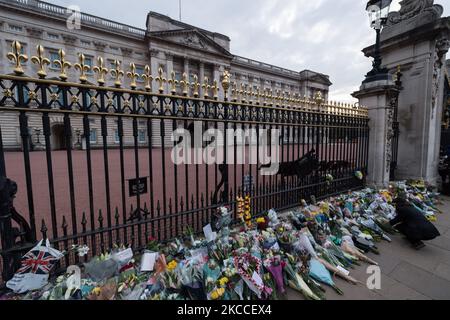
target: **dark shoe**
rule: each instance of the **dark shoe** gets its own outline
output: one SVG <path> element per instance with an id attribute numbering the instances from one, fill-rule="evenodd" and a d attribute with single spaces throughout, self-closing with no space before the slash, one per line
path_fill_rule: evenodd
<path id="1" fill-rule="evenodd" d="M 421 241 L 414 243 L 413 244 L 414 249 L 419 250 L 425 247 L 425 244 Z"/>

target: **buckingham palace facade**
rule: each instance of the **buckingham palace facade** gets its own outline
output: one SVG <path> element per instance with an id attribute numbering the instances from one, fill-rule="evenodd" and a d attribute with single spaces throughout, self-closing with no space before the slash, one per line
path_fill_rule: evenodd
<path id="1" fill-rule="evenodd" d="M 70 12 L 67 8 L 35 0 L 0 0 L 0 73 L 10 73 L 12 64 L 6 57 L 14 40 L 21 41 L 23 53 L 30 57 L 36 54 L 36 47 L 39 43 L 44 47 L 46 56 L 52 61 L 48 71 L 48 78 L 57 78 L 59 73 L 54 61 L 58 59 L 58 49 L 64 49 L 68 61 L 77 62 L 79 52 L 85 53 L 85 64 L 93 67 L 98 56 L 103 57 L 107 68 L 112 68 L 115 60 L 120 61 L 124 69 L 133 61 L 136 65 L 136 73 L 144 74 L 144 66 L 149 65 L 155 77 L 159 67 L 167 74 L 173 72 L 179 81 L 185 72 L 192 79 L 196 75 L 200 80 L 207 77 L 211 81 L 220 81 L 220 76 L 225 70 L 229 71 L 234 81 L 239 85 L 243 84 L 250 88 L 262 88 L 280 92 L 287 92 L 310 98 L 319 93 L 327 100 L 330 83 L 329 76 L 311 70 L 293 71 L 262 62 L 234 55 L 230 51 L 230 38 L 225 35 L 201 29 L 154 12 L 147 13 L 146 29 L 140 29 L 84 13 L 79 13 L 80 23 L 79 28 L 69 29 L 67 23 Z M 5 150 L 21 149 L 21 142 L 18 115 L 4 112 L 0 115 L 0 122 Z M 52 134 L 52 149 L 64 149 L 62 118 L 56 115 L 51 118 Z M 92 147 L 101 147 L 100 130 L 100 121 L 92 119 L 90 124 L 91 132 L 89 137 Z M 33 118 L 29 119 L 33 140 L 38 138 L 40 122 L 37 118 L 33 129 Z M 37 74 L 37 66 L 29 61 L 24 64 L 25 75 Z M 139 130 L 139 143 L 147 144 L 147 136 L 145 122 Z M 125 143 L 133 144 L 131 126 L 125 126 Z M 118 143 L 117 132 L 109 132 L 108 137 L 108 146 Z M 82 128 L 81 120 L 72 122 L 74 134 Z M 68 71 L 69 80 L 76 81 L 76 72 L 73 68 Z M 95 83 L 95 77 L 92 68 L 88 75 L 88 82 Z M 113 85 L 113 77 L 106 79 L 106 85 Z M 124 79 L 126 86 L 129 79 Z"/>

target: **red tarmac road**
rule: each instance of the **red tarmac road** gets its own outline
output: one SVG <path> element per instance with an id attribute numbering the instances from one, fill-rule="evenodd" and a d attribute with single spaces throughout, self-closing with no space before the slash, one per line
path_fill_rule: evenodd
<path id="1" fill-rule="evenodd" d="M 152 199 L 155 209 L 158 199 L 163 209 L 163 194 L 164 180 L 167 195 L 166 202 L 167 207 L 171 197 L 175 213 L 175 193 L 178 193 L 178 207 L 183 197 L 184 208 L 186 208 L 186 192 L 190 200 L 194 197 L 194 207 L 201 207 L 201 203 L 196 203 L 197 187 L 200 193 L 211 195 L 217 184 L 214 165 L 198 165 L 199 184 L 196 184 L 196 165 L 183 165 L 177 166 L 177 177 L 171 158 L 171 148 L 164 151 L 166 167 L 166 171 L 164 177 L 162 170 L 163 159 L 161 149 L 152 149 L 154 190 L 146 194 L 141 197 L 141 206 L 145 203 L 150 210 Z M 49 230 L 48 235 L 52 237 L 51 213 L 46 156 L 46 152 L 32 152 L 30 155 L 33 198 L 37 229 L 40 229 L 42 219 L 44 219 Z M 73 227 L 72 222 L 68 168 L 66 151 L 53 151 L 52 155 L 55 195 L 55 205 L 58 233 L 61 237 L 61 226 L 65 215 L 70 231 Z M 81 230 L 81 213 L 85 212 L 89 221 L 90 211 L 86 151 L 72 151 L 73 161 L 75 208 L 78 230 Z M 15 202 L 15 207 L 25 218 L 29 219 L 28 201 L 24 165 L 23 152 L 5 152 L 7 176 L 18 183 L 18 193 Z M 98 218 L 98 211 L 102 210 L 105 223 L 107 215 L 104 161 L 102 150 L 92 150 L 92 165 L 93 199 L 94 215 Z M 119 208 L 122 223 L 122 193 L 120 167 L 120 153 L 118 149 L 109 149 L 108 153 L 109 171 L 109 188 L 111 200 L 112 220 L 114 222 L 114 211 L 115 207 Z M 329 146 L 318 151 L 321 160 L 340 160 L 345 158 L 334 153 L 338 149 L 344 147 L 357 149 L 358 144 L 350 144 Z M 126 149 L 124 153 L 125 179 L 134 179 L 136 175 L 134 149 Z M 143 177 L 150 176 L 149 167 L 149 157 L 147 148 L 141 148 L 139 152 L 139 176 Z M 297 153 L 303 154 L 309 151 L 313 146 L 300 146 L 300 150 L 289 148 L 289 160 L 298 160 Z M 241 186 L 242 173 L 249 174 L 250 168 L 246 164 L 243 172 L 242 165 L 237 165 L 237 188 Z M 128 183 L 126 183 L 126 197 L 127 217 L 132 204 L 136 207 L 136 198 L 128 197 Z M 230 165 L 229 182 L 234 194 L 234 166 Z M 251 171 L 256 184 L 256 165 L 251 165 Z M 264 178 L 260 176 L 259 182 L 265 181 L 269 183 L 270 177 Z M 166 214 L 168 210 L 166 206 L 160 214 Z M 288 152 L 286 148 L 284 160 L 288 159 Z M 217 179 L 222 179 L 219 172 Z M 186 169 L 188 174 L 186 185 Z M 208 166 L 208 175 L 205 173 Z M 208 178 L 208 188 L 206 181 Z"/>

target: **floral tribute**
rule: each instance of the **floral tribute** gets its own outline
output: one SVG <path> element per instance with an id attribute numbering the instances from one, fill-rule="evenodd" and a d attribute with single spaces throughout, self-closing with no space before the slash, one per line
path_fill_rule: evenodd
<path id="1" fill-rule="evenodd" d="M 134 253 L 131 247 L 124 245 L 95 257 L 89 257 L 89 248 L 85 246 L 74 247 L 63 253 L 84 256 L 87 261 L 76 274 L 77 266 L 70 266 L 66 274 L 57 277 L 53 274 L 47 275 L 31 286 L 23 286 L 24 280 L 31 277 L 27 270 L 19 270 L 11 290 L 1 296 L 0 300 L 13 299 L 40 300 L 268 300 L 285 299 L 287 287 L 300 292 L 306 299 L 317 300 L 326 299 L 326 292 L 330 289 L 340 294 L 346 294 L 339 288 L 340 280 L 356 285 L 362 282 L 352 276 L 352 269 L 363 264 L 376 265 L 374 254 L 380 254 L 376 244 L 381 241 L 391 242 L 396 232 L 388 222 L 397 215 L 393 203 L 398 193 L 406 194 L 409 202 L 415 206 L 430 220 L 435 220 L 439 211 L 436 206 L 437 196 L 428 185 L 420 181 L 393 183 L 388 190 L 365 189 L 318 202 L 313 198 L 310 204 L 302 199 L 298 209 L 281 214 L 272 209 L 263 214 L 251 212 L 251 197 L 238 198 L 236 215 L 239 220 L 232 224 L 233 211 L 226 207 L 218 209 L 214 226 L 217 236 L 212 240 L 199 235 L 192 229 L 182 236 L 164 244 L 154 237 L 149 237 L 147 251 Z"/>

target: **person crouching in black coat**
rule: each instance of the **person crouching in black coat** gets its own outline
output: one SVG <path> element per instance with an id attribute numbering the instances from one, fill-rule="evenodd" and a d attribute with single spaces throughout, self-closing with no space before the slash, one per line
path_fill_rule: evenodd
<path id="1" fill-rule="evenodd" d="M 433 224 L 418 210 L 403 197 L 397 197 L 394 201 L 397 213 L 397 215 L 394 219 L 390 221 L 390 224 L 401 233 L 406 236 L 407 240 L 412 244 L 414 248 L 418 250 L 424 247 L 425 245 L 422 241 L 432 240 L 440 236 L 439 232 Z"/>

